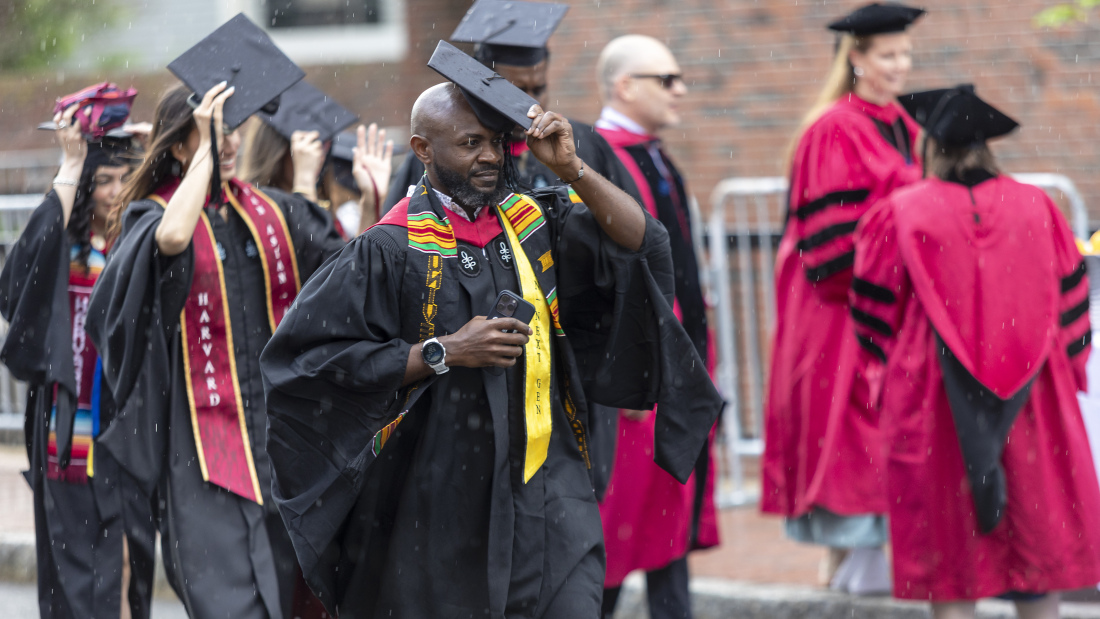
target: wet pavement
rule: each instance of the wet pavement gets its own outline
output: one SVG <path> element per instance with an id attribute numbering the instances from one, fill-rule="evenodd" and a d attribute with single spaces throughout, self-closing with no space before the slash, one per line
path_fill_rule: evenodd
<path id="1" fill-rule="evenodd" d="M 825 552 L 820 548 L 791 542 L 784 537 L 780 519 L 761 515 L 755 505 L 721 510 L 720 515 L 722 545 L 718 548 L 692 553 L 690 560 L 692 576 L 703 585 L 727 583 L 732 586 L 751 588 L 756 583 L 763 592 L 777 586 L 779 590 L 831 599 L 836 594 L 826 594 L 817 585 L 818 566 Z M 30 490 L 20 473 L 26 466 L 26 459 L 21 446 L 0 445 L 0 542 L 19 544 L 33 544 L 33 510 Z M 0 607 L 3 617 L 35 617 L 33 584 L 0 582 Z M 184 616 L 182 607 L 170 591 L 162 593 L 153 616 L 171 618 Z M 1066 600 L 1098 603 L 1100 596 L 1095 590 L 1068 593 Z M 640 616 L 633 611 L 644 604 L 627 605 L 619 616 Z M 642 580 L 636 577 L 627 583 L 629 589 L 639 588 Z"/>

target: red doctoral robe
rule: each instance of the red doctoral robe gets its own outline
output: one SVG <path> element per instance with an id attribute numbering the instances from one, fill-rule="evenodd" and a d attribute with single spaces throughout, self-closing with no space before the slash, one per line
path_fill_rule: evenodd
<path id="1" fill-rule="evenodd" d="M 845 516 L 886 512 L 877 416 L 863 404 L 865 389 L 854 379 L 857 344 L 852 334 L 847 296 L 853 267 L 853 233 L 861 216 L 878 201 L 896 189 L 921 179 L 921 166 L 916 151 L 918 127 L 897 103 L 879 107 L 850 94 L 832 105 L 802 135 L 793 158 L 787 225 L 778 250 L 776 269 L 777 320 L 765 413 L 765 449 L 762 461 L 762 511 L 792 517 L 804 515 L 816 505 Z"/>
<path id="2" fill-rule="evenodd" d="M 653 459 L 656 416 L 652 411 L 644 420 L 635 421 L 620 413 L 614 464 L 606 493 L 600 505 L 607 559 L 605 588 L 619 587 L 630 572 L 636 570 L 651 571 L 665 567 L 691 550 L 713 547 L 720 543 L 714 496 L 716 469 L 712 451 L 714 432 L 713 428 L 706 452 L 687 484 L 682 484 L 654 463 Z M 705 307 L 699 286 L 691 239 L 687 196 L 682 178 L 660 147 L 658 138 L 622 129 L 597 125 L 597 130 L 609 143 L 636 185 L 645 209 L 663 224 L 675 238 L 670 240 L 677 277 L 677 288 L 673 311 L 683 324 L 687 313 L 694 324 L 684 324 L 697 345 L 705 349 L 708 372 L 713 372 L 714 362 L 712 334 L 705 324 Z M 705 469 L 706 479 L 699 483 L 700 467 Z M 695 286 L 686 285 L 689 278 L 695 278 Z M 659 157 L 662 165 L 658 167 L 655 157 Z"/>
<path id="3" fill-rule="evenodd" d="M 1085 366 L 1089 350 L 1088 288 L 1082 259 L 1062 214 L 1042 190 L 1003 177 L 993 177 L 972 186 L 932 178 L 897 192 L 866 215 L 856 235 L 855 284 L 850 296 L 872 403 L 880 403 L 894 564 L 894 596 L 939 601 L 987 597 L 1009 591 L 1044 592 L 1094 586 L 1100 579 L 1100 492 L 1075 392 L 1086 389 Z M 984 434 L 986 447 L 1004 447 L 999 459 L 1005 494 L 998 523 L 987 533 L 982 533 L 961 446 L 960 414 L 975 414 L 971 406 L 949 401 L 949 389 L 961 377 L 981 384 L 964 392 L 963 403 L 987 389 L 1001 402 L 1022 394 L 1022 407 L 1004 436 L 994 441 Z M 960 367 L 940 358 L 953 355 Z"/>

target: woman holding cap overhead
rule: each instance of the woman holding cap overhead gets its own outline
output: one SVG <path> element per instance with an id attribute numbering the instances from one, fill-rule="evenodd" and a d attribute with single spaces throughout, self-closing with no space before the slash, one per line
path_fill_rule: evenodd
<path id="1" fill-rule="evenodd" d="M 926 129 L 925 180 L 893 193 L 865 216 L 856 234 L 855 277 L 864 284 L 851 293 L 852 308 L 868 318 L 856 324 L 872 407 L 882 411 L 896 597 L 932 601 L 934 617 L 974 617 L 974 600 L 999 594 L 1016 601 L 1021 617 L 1058 617 L 1056 590 L 1090 587 L 1100 580 L 1100 493 L 1075 393 L 1086 386 L 1085 365 L 1091 343 L 1084 264 L 1063 215 L 1044 191 L 1001 175 L 985 141 L 1011 132 L 1018 125 L 965 86 L 908 95 L 901 100 Z"/>
<path id="2" fill-rule="evenodd" d="M 122 91 L 113 84 L 100 84 L 58 101 L 53 127 L 63 150 L 62 165 L 41 205 L 36 209 L 0 272 L 0 312 L 10 324 L 0 357 L 16 378 L 29 382 L 26 422 L 29 469 L 27 477 L 32 489 L 35 515 L 39 604 L 42 618 L 118 618 L 122 609 L 124 548 L 128 543 L 131 571 L 128 599 L 131 617 L 149 617 L 152 588 L 155 534 L 151 502 L 142 499 L 129 475 L 120 475 L 118 464 L 108 453 L 93 450 L 99 431 L 110 423 L 115 411 L 109 392 L 101 390 L 97 351 L 85 333 L 89 294 L 102 269 L 108 249 L 107 222 L 136 155 L 132 135 L 118 131 L 128 117 L 135 90 Z"/>
<path id="3" fill-rule="evenodd" d="M 333 174 L 334 142 L 339 132 L 356 121 L 357 117 L 317 89 L 302 80 L 281 96 L 279 110 L 273 114 L 260 114 L 248 130 L 242 166 L 242 178 L 258 187 L 272 187 L 284 192 L 293 192 L 323 206 L 331 207 L 333 199 L 329 192 L 337 181 Z M 346 149 L 348 158 L 351 163 L 352 184 L 361 183 L 368 191 L 358 191 L 358 207 L 353 228 L 345 229 L 334 211 L 330 212 L 337 230 L 343 238 L 348 239 L 375 222 L 379 203 L 385 197 L 391 169 L 392 141 L 386 142 L 385 132 L 372 123 L 370 129 L 363 128 L 351 137 L 359 142 Z"/>
<path id="4" fill-rule="evenodd" d="M 385 130 L 379 130 L 374 122 L 367 129 L 360 125 L 355 132 L 345 131 L 335 136 L 321 181 L 323 192 L 330 204 L 329 209 L 348 240 L 376 223 L 381 218 L 381 208 L 387 198 L 388 190 L 387 184 L 391 175 L 393 145 L 392 140 L 385 140 Z"/>
<path id="5" fill-rule="evenodd" d="M 257 358 L 303 283 L 321 262 L 344 245 L 324 211 L 301 196 L 257 189 L 235 178 L 239 125 L 303 75 L 255 26 L 240 15 L 170 65 L 187 85 L 169 90 L 157 105 L 148 156 L 125 187 L 120 237 L 91 299 L 89 330 L 103 356 L 104 376 L 122 411 L 101 441 L 151 493 L 155 487 L 164 506 L 161 527 L 167 576 L 192 617 L 282 618 L 293 594 L 277 572 L 271 543 L 286 535 L 270 494 L 270 469 L 266 444 L 266 412 Z M 236 49 L 242 40 L 251 44 L 233 56 L 241 65 L 230 75 L 217 73 L 222 63 L 202 55 Z M 197 106 L 191 93 L 212 79 L 222 82 L 201 92 Z"/>
<path id="6" fill-rule="evenodd" d="M 766 413 L 762 511 L 787 517 L 786 534 L 797 541 L 824 545 L 833 549 L 822 567 L 823 581 L 829 582 L 848 549 L 859 548 L 855 563 L 872 563 L 871 582 L 859 574 L 851 583 L 834 582 L 834 586 L 859 592 L 887 587 L 885 557 L 877 550 L 885 541 L 885 502 L 877 418 L 865 407 L 865 390 L 853 367 L 859 343 L 851 336 L 850 315 L 846 292 L 852 284 L 853 233 L 861 216 L 879 199 L 920 178 L 919 155 L 913 149 L 919 129 L 897 103 L 911 66 L 911 42 L 906 30 L 925 11 L 898 4 L 870 4 L 829 25 L 840 37 L 832 67 L 817 103 L 805 118 L 792 156 L 788 219 L 777 257 L 776 282 L 778 315 Z"/>

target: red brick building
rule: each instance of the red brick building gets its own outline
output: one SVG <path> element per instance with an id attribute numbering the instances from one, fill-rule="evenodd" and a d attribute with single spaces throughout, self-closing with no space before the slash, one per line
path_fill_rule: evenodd
<path id="1" fill-rule="evenodd" d="M 690 90 L 684 109 L 685 125 L 667 133 L 667 140 L 706 211 L 714 183 L 728 176 L 784 175 L 783 154 L 800 117 L 813 99 L 830 61 L 834 39 L 822 25 L 860 3 L 847 0 L 836 4 L 800 0 L 572 0 L 570 12 L 552 41 L 551 94 L 554 108 L 582 120 L 592 121 L 600 110 L 593 64 L 606 41 L 625 33 L 645 33 L 665 40 L 681 61 Z M 1069 176 L 1083 192 L 1094 219 L 1100 219 L 1100 92 L 1100 34 L 1095 27 L 1076 26 L 1059 33 L 1034 29 L 1030 18 L 1045 6 L 1042 1 L 965 0 L 961 2 L 931 0 L 925 5 L 929 12 L 913 30 L 916 69 L 910 82 L 913 90 L 973 81 L 981 94 L 1022 122 L 1022 130 L 994 146 L 1007 172 L 1055 171 Z M 393 126 L 405 125 L 411 103 L 422 89 L 440 80 L 425 64 L 438 39 L 449 35 L 469 5 L 467 0 L 386 0 L 407 36 L 390 50 L 399 61 L 322 63 L 306 62 L 309 80 L 367 119 Z M 68 69 L 48 74 L 0 76 L 0 151 L 48 147 L 48 135 L 31 129 L 36 121 L 46 119 L 54 97 L 99 79 L 135 84 L 142 92 L 137 107 L 138 117 L 148 117 L 158 90 L 172 80 L 168 72 L 121 68 Z M 178 40 L 160 52 L 172 52 L 187 45 Z M 163 28 L 174 28 L 166 17 Z"/>

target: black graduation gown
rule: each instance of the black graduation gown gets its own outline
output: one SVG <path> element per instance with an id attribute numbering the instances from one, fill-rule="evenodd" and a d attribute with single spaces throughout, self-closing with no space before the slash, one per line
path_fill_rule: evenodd
<path id="1" fill-rule="evenodd" d="M 175 257 L 159 256 L 154 235 L 164 211 L 155 201 L 143 200 L 130 204 L 123 218 L 122 233 L 92 295 L 88 329 L 103 358 L 104 378 L 121 405 L 118 420 L 101 435 L 101 445 L 139 479 L 148 492 L 159 486 L 164 508 L 161 525 L 165 562 L 170 581 L 192 617 L 280 617 L 292 594 L 293 576 L 277 569 L 271 545 L 278 543 L 280 523 L 270 495 L 270 466 L 265 448 L 267 423 L 258 358 L 270 335 L 264 275 L 258 251 L 245 222 L 230 208 L 227 220 L 216 214 L 209 217 L 222 260 L 239 385 L 254 463 L 264 501 L 263 507 L 202 480 L 191 422 L 182 357 L 179 316 L 191 288 L 192 247 Z M 343 244 L 326 212 L 302 197 L 268 189 L 263 190 L 282 210 L 295 248 L 299 272 L 303 281 Z"/>
<path id="2" fill-rule="evenodd" d="M 261 358 L 267 390 L 270 425 L 268 447 L 275 470 L 275 492 L 308 582 L 323 602 L 343 617 L 544 617 L 598 615 L 603 575 L 602 530 L 586 464 L 562 407 L 560 367 L 555 366 L 552 397 L 553 431 L 546 461 L 526 485 L 521 479 L 525 433 L 517 370 L 456 368 L 419 386 L 420 394 L 376 459 L 365 458 L 376 432 L 396 417 L 406 403 L 401 384 L 420 319 L 425 284 L 405 269 L 410 251 L 405 227 L 380 224 L 356 239 L 309 281 Z M 672 270 L 665 229 L 648 215 L 645 242 L 637 254 L 610 243 L 583 205 L 570 204 L 564 188 L 537 195 L 551 231 L 560 313 L 587 397 L 614 406 L 644 408 L 658 399 L 681 404 L 682 417 L 659 421 L 657 459 L 682 481 L 687 479 L 722 404 L 698 357 L 671 310 Z M 504 235 L 460 246 L 478 265 L 460 268 L 442 286 L 459 289 L 439 311 L 435 334 L 454 333 L 474 316 L 487 313 L 500 290 L 516 287 L 515 272 L 499 250 Z"/>
<path id="3" fill-rule="evenodd" d="M 63 208 L 55 192 L 51 191 L 32 215 L 0 272 L 0 312 L 10 324 L 0 357 L 15 378 L 29 383 L 24 426 L 29 468 L 25 475 L 32 488 L 36 531 L 38 590 L 41 616 L 48 618 L 118 618 L 121 609 L 122 535 L 128 536 L 132 567 L 129 600 L 133 617 L 149 617 L 153 575 L 153 549 L 155 534 L 151 502 L 136 491 L 136 486 L 107 454 L 95 456 L 95 476 L 83 485 L 47 478 L 47 450 L 55 385 L 59 385 L 58 452 L 68 454 L 71 443 L 75 396 L 67 403 L 65 392 L 76 394 L 72 323 L 69 293 L 71 242 L 63 223 Z M 109 425 L 113 407 L 108 393 L 100 401 L 101 424 Z"/>
<path id="4" fill-rule="evenodd" d="M 597 172 L 628 193 L 637 202 L 641 203 L 637 190 L 614 152 L 603 137 L 590 125 L 570 120 L 574 133 L 576 151 L 587 167 Z M 425 170 L 418 158 L 410 151 L 394 174 L 382 211 L 387 212 L 408 195 L 409 188 L 419 182 Z M 527 150 L 517 157 L 517 179 L 521 192 L 562 184 L 561 180 Z"/>

